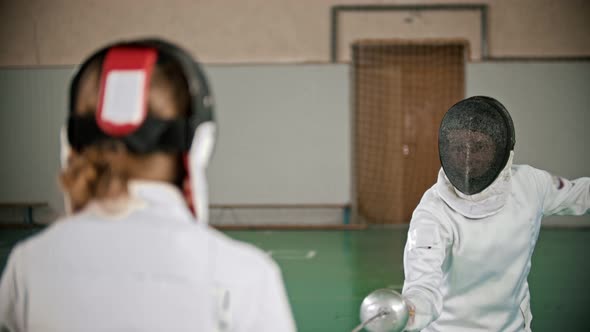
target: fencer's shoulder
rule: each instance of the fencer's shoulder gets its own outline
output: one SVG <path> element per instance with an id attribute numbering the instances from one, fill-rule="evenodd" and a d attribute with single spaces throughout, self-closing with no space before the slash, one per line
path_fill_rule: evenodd
<path id="1" fill-rule="evenodd" d="M 422 221 L 428 221 L 429 223 L 446 224 L 448 220 L 445 216 L 449 214 L 449 206 L 445 202 L 438 191 L 436 185 L 427 190 L 422 197 L 419 203 L 413 213 L 411 222 Z"/>
<path id="2" fill-rule="evenodd" d="M 271 259 L 269 255 L 260 249 L 253 245 L 236 240 L 212 228 L 208 228 L 210 248 L 215 252 L 214 257 L 217 277 L 222 281 L 232 282 L 237 279 L 234 277 L 239 274 L 241 283 L 259 282 L 267 278 L 269 274 L 276 274 L 279 270 L 278 265 Z"/>
<path id="3" fill-rule="evenodd" d="M 542 170 L 526 164 L 519 164 L 517 165 L 513 165 L 511 169 L 513 179 L 523 181 L 527 181 L 525 180 L 537 182 L 546 178 L 550 178 L 550 174 L 546 171 Z"/>
<path id="4" fill-rule="evenodd" d="M 541 169 L 535 167 L 527 164 L 515 164 L 517 165 L 512 165 L 511 171 L 513 176 L 517 174 L 523 176 L 531 175 L 548 174 L 548 171 Z"/>
<path id="5" fill-rule="evenodd" d="M 76 221 L 81 218 L 77 215 L 67 217 L 63 217 L 54 221 L 39 232 L 20 241 L 15 248 L 19 248 L 20 251 L 45 250 L 45 247 L 54 242 L 56 238 L 62 237 L 65 233 L 69 233 L 72 227 L 76 227 Z"/>
<path id="6" fill-rule="evenodd" d="M 512 176 L 525 176 L 536 173 L 540 172 L 541 170 L 535 168 L 530 165 L 526 164 L 513 164 L 511 167 Z"/>
<path id="7" fill-rule="evenodd" d="M 425 192 L 420 201 L 416 209 L 424 210 L 429 211 L 435 211 L 447 208 L 447 205 L 441 196 L 439 189 L 436 184 Z"/>

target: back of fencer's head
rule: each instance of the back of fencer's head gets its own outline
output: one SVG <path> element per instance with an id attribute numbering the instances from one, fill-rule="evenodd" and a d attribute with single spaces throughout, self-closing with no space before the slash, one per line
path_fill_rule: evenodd
<path id="1" fill-rule="evenodd" d="M 62 131 L 62 181 L 66 196 L 66 211 L 82 208 L 91 199 L 110 198 L 126 194 L 128 179 L 143 179 L 170 182 L 182 188 L 187 203 L 198 220 L 206 223 L 208 218 L 208 196 L 205 172 L 214 147 L 216 128 L 214 113 L 214 100 L 203 68 L 189 52 L 174 44 L 161 39 L 141 39 L 115 43 L 99 49 L 83 62 L 71 81 L 69 111 L 66 127 Z M 68 207 L 68 194 L 72 204 Z"/>
<path id="2" fill-rule="evenodd" d="M 180 186 L 183 173 L 181 156 L 177 153 L 162 151 L 155 151 L 148 153 L 139 153 L 129 150 L 125 144 L 116 140 L 102 140 L 71 153 L 67 166 L 62 171 L 60 178 L 63 189 L 67 192 L 73 212 L 79 210 L 92 199 L 114 199 L 126 194 L 128 180 L 141 179 L 167 182 Z M 154 66 L 147 92 L 147 110 L 149 114 L 160 119 L 172 119 L 184 116 L 188 113 L 189 97 L 187 83 L 180 67 L 172 61 L 164 59 Z M 104 57 L 96 57 L 78 73 L 76 85 L 72 92 L 72 111 L 76 117 L 95 116 L 99 102 Z"/>

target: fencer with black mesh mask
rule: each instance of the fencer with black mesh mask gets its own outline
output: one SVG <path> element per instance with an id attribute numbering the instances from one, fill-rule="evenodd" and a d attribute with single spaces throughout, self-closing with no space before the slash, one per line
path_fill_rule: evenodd
<path id="1" fill-rule="evenodd" d="M 426 191 L 412 216 L 404 256 L 405 279 L 402 296 L 412 310 L 406 330 L 431 332 L 436 331 L 462 332 L 485 331 L 530 331 L 532 316 L 527 278 L 531 267 L 531 257 L 539 234 L 542 217 L 548 215 L 581 215 L 590 213 L 590 178 L 584 177 L 572 181 L 526 165 L 513 165 L 515 142 L 515 129 L 510 115 L 505 107 L 495 98 L 476 96 L 461 101 L 451 107 L 443 118 L 439 131 L 439 147 L 441 166 L 436 184 Z"/>

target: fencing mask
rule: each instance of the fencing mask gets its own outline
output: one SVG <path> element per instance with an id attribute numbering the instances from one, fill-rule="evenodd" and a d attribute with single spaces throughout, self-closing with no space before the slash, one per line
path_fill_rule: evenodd
<path id="1" fill-rule="evenodd" d="M 439 151 L 441 164 L 445 174 L 453 186 L 462 193 L 468 195 L 473 195 L 481 192 L 492 184 L 505 167 L 515 144 L 515 135 L 513 122 L 507 110 L 502 104 L 493 98 L 482 96 L 475 96 L 461 101 L 451 107 L 444 116 L 439 131 Z"/>

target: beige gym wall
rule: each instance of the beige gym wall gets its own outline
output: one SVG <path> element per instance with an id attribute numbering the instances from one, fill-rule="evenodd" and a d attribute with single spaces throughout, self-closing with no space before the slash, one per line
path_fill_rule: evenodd
<path id="1" fill-rule="evenodd" d="M 142 36 L 163 36 L 180 42 L 199 56 L 205 63 L 278 63 L 307 62 L 322 63 L 330 61 L 330 20 L 331 8 L 336 5 L 377 5 L 488 4 L 488 35 L 489 53 L 491 57 L 549 58 L 554 57 L 590 57 L 590 0 L 422 0 L 418 1 L 320 0 L 213 0 L 206 1 L 170 0 L 166 1 L 150 0 L 0 0 L 0 66 L 46 66 L 75 64 L 99 45 L 122 38 Z M 348 59 L 348 42 L 356 38 L 377 37 L 465 37 L 471 41 L 473 60 L 480 58 L 480 19 L 477 11 L 413 11 L 389 12 L 347 12 L 342 14 L 338 34 L 341 48 L 337 59 Z"/>

